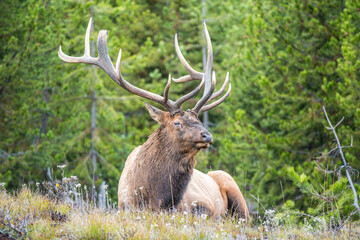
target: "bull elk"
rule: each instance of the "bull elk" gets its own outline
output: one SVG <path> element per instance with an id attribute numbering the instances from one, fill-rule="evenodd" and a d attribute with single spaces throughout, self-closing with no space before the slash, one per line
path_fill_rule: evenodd
<path id="1" fill-rule="evenodd" d="M 120 50 L 115 67 L 110 59 L 107 48 L 107 39 L 108 31 L 100 30 L 98 37 L 98 58 L 90 57 L 90 31 L 92 27 L 92 19 L 90 19 L 85 36 L 85 51 L 83 57 L 72 57 L 63 53 L 60 45 L 58 55 L 63 61 L 71 63 L 84 63 L 96 65 L 106 72 L 114 82 L 129 92 L 162 105 L 167 111 L 163 111 L 144 102 L 151 117 L 160 124 L 159 128 L 151 134 L 144 144 L 134 149 L 127 159 L 119 182 L 118 195 L 119 208 L 140 207 L 147 206 L 154 210 L 176 207 L 181 210 L 190 210 L 217 216 L 224 215 L 226 211 L 231 211 L 240 216 L 250 220 L 248 209 L 244 198 L 238 186 L 230 175 L 222 171 L 213 171 L 205 174 L 193 168 L 196 162 L 195 157 L 200 150 L 208 148 L 213 141 L 211 133 L 206 129 L 198 118 L 199 114 L 215 107 L 224 101 L 231 92 L 231 83 L 226 93 L 220 98 L 216 100 L 224 91 L 229 82 L 229 74 L 227 74 L 224 83 L 220 89 L 214 93 L 216 81 L 214 72 L 212 73 L 213 58 L 211 40 L 205 22 L 203 26 L 207 45 L 207 63 L 204 73 L 195 71 L 187 62 L 180 51 L 177 36 L 175 34 L 175 45 L 177 56 L 189 74 L 172 81 L 183 82 L 195 80 L 201 80 L 200 84 L 190 92 L 175 101 L 169 100 L 169 91 L 172 79 L 170 75 L 162 96 L 144 90 L 132 85 L 123 78 L 120 70 L 121 50 Z M 180 107 L 183 103 L 196 95 L 204 85 L 204 94 L 194 107 L 185 111 Z"/>

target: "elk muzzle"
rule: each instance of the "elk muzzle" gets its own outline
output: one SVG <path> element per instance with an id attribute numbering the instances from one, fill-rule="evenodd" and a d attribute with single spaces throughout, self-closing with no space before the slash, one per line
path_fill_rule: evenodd
<path id="1" fill-rule="evenodd" d="M 205 130 L 201 132 L 199 137 L 200 137 L 201 140 L 197 142 L 196 143 L 196 148 L 201 149 L 206 149 L 212 144 L 213 140 L 213 138 L 210 132 L 206 130 Z"/>
<path id="2" fill-rule="evenodd" d="M 212 144 L 213 140 L 213 138 L 210 132 L 206 131 L 205 131 L 201 133 L 201 137 L 204 141 L 205 142 L 211 144 Z"/>

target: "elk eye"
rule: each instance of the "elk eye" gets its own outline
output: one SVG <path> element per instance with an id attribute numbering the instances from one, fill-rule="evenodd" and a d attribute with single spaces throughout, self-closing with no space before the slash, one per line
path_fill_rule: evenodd
<path id="1" fill-rule="evenodd" d="M 181 127 L 182 126 L 180 122 L 175 122 L 174 125 L 178 127 Z"/>

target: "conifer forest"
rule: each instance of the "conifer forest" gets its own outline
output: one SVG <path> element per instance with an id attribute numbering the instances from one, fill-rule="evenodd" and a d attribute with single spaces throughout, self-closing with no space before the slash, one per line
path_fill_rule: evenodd
<path id="1" fill-rule="evenodd" d="M 340 239 L 358 239 L 360 235 L 360 210 L 358 201 L 360 188 L 360 0 L 175 0 L 1 0 L 0 5 L 0 236 L 23 239 L 271 239 Z M 97 37 L 101 30 L 108 30 L 107 49 L 114 65 L 121 48 L 121 75 L 132 85 L 162 96 L 169 77 L 178 78 L 188 74 L 175 52 L 174 37 L 176 33 L 182 55 L 196 71 L 203 72 L 206 64 L 206 42 L 203 30 L 204 21 L 210 34 L 213 51 L 213 70 L 216 74 L 215 92 L 221 88 L 228 72 L 232 92 L 222 104 L 199 115 L 199 119 L 213 136 L 212 146 L 197 153 L 195 168 L 205 173 L 212 170 L 223 170 L 233 177 L 245 198 L 252 218 L 251 226 L 239 225 L 238 219 L 229 217 L 221 228 L 210 218 L 161 212 L 164 223 L 153 222 L 161 213 L 124 213 L 117 209 L 119 179 L 123 171 L 127 157 L 136 147 L 142 145 L 160 125 L 151 118 L 144 101 L 161 110 L 167 111 L 161 104 L 136 96 L 118 85 L 99 67 L 82 63 L 72 64 L 62 61 L 58 55 L 59 47 L 70 56 L 83 56 L 85 36 L 90 17 L 94 22 L 90 36 L 90 56 L 98 56 Z M 82 194 L 87 207 L 101 216 L 101 224 L 110 224 L 99 232 L 88 232 L 75 225 L 85 215 L 72 215 L 69 200 L 77 198 L 59 188 L 73 182 L 75 186 L 87 186 Z M 172 81 L 168 98 L 175 100 L 196 88 L 200 80 L 179 83 Z M 26 197 L 40 213 L 24 212 L 10 204 L 13 200 L 26 205 Z M 191 109 L 203 95 L 203 90 L 183 104 L 183 109 Z M 41 230 L 39 218 L 48 218 L 65 228 L 60 234 L 59 226 L 49 225 Z M 28 223 L 19 223 L 11 212 L 24 216 Z M 299 233 L 283 226 L 297 226 Z M 102 206 L 108 209 L 109 214 L 100 211 Z M 323 234 L 315 231 L 317 227 L 327 232 Z M 147 222 L 140 226 L 138 218 L 143 219 Z M 117 236 L 115 227 L 123 226 Z M 37 201 L 44 202 L 43 206 L 36 206 Z"/>

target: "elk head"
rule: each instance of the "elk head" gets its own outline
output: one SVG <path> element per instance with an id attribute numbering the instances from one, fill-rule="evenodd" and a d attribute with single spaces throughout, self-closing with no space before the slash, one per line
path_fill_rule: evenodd
<path id="1" fill-rule="evenodd" d="M 213 60 L 212 48 L 210 37 L 204 22 L 203 26 L 208 48 L 206 69 L 204 73 L 196 71 L 189 65 L 181 53 L 176 34 L 175 37 L 175 44 L 176 52 L 181 62 L 189 74 L 178 79 L 172 79 L 170 75 L 166 86 L 165 87 L 163 96 L 158 95 L 134 86 L 125 80 L 121 74 L 120 70 L 121 54 L 121 48 L 118 56 L 115 67 L 110 59 L 107 48 L 107 39 L 108 31 L 100 30 L 98 38 L 98 50 L 99 56 L 95 58 L 90 56 L 90 33 L 92 26 L 92 18 L 90 18 L 85 37 L 85 51 L 83 57 L 72 57 L 63 53 L 60 45 L 58 55 L 63 61 L 71 63 L 84 63 L 96 65 L 105 71 L 113 81 L 126 90 L 141 97 L 155 102 L 165 107 L 168 111 L 166 112 L 145 103 L 147 109 L 153 119 L 160 123 L 160 130 L 169 137 L 173 144 L 180 146 L 180 151 L 198 151 L 203 148 L 207 148 L 212 143 L 213 139 L 210 133 L 204 127 L 198 117 L 201 112 L 207 111 L 215 107 L 224 101 L 230 93 L 231 89 L 231 83 L 226 94 L 217 100 L 211 103 L 209 102 L 219 97 L 223 93 L 229 82 L 229 74 L 228 72 L 223 85 L 220 90 L 214 93 L 216 81 L 214 71 L 211 75 Z M 201 83 L 192 91 L 181 97 L 176 101 L 169 100 L 169 91 L 172 80 L 176 82 L 183 82 L 197 80 L 201 80 Z M 204 93 L 202 97 L 192 109 L 184 111 L 181 107 L 183 103 L 196 95 L 205 84 Z"/>
<path id="2" fill-rule="evenodd" d="M 163 111 L 145 103 L 146 106 L 152 118 L 157 121 L 160 125 L 159 131 L 161 131 L 163 136 L 168 136 L 167 141 L 171 141 L 171 146 L 177 146 L 180 153 L 181 152 L 191 152 L 196 154 L 198 150 L 209 147 L 213 140 L 211 133 L 204 127 L 202 123 L 198 118 L 197 114 L 192 111 L 181 111 L 173 115 L 168 112 Z"/>

